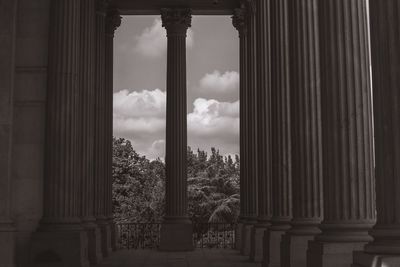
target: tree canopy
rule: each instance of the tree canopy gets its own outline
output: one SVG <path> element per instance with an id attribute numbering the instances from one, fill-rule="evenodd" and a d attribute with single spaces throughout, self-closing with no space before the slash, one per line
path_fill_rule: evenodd
<path id="1" fill-rule="evenodd" d="M 165 199 L 165 164 L 161 159 L 151 160 L 135 152 L 130 141 L 122 138 L 114 138 L 113 147 L 113 196 L 114 216 L 116 222 L 161 222 L 164 215 Z M 230 156 L 222 156 L 217 148 L 211 148 L 211 154 L 199 149 L 195 152 L 188 146 L 187 155 L 188 197 L 188 207 L 189 215 L 194 222 L 233 222 L 237 220 L 239 209 L 239 183 L 240 161 L 237 154 L 234 159 Z"/>

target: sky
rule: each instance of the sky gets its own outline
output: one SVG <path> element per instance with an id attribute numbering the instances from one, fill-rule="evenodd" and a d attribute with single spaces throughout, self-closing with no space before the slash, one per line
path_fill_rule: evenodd
<path id="1" fill-rule="evenodd" d="M 229 16 L 194 16 L 192 20 L 192 26 L 189 30 L 186 44 L 187 48 L 187 85 L 188 95 L 187 99 L 188 145 L 195 149 L 199 148 L 208 151 L 215 146 L 223 155 L 239 153 L 239 43 L 237 31 L 233 27 Z M 167 42 L 166 33 L 158 16 L 124 16 L 121 27 L 116 31 L 114 49 L 114 136 L 129 139 L 136 151 L 150 159 L 164 158 L 165 143 L 166 75 Z"/>

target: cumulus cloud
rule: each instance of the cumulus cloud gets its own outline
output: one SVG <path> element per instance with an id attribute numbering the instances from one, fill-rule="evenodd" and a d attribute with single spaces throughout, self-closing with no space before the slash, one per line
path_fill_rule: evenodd
<path id="1" fill-rule="evenodd" d="M 165 113 L 166 93 L 158 89 L 150 90 L 146 90 L 129 92 L 128 90 L 124 90 L 114 93 L 114 97 L 113 101 L 114 105 L 113 117 L 114 119 L 114 136 L 121 137 L 131 140 L 136 151 L 152 159 L 159 157 L 163 157 L 164 152 L 160 147 L 160 143 L 165 137 Z"/>
<path id="2" fill-rule="evenodd" d="M 233 102 L 220 102 L 214 99 L 208 100 L 201 98 L 197 98 L 193 104 L 193 111 L 188 116 L 188 131 L 193 140 L 196 144 L 203 140 L 203 142 L 209 144 L 210 141 L 214 146 L 218 147 L 218 144 L 225 145 L 233 145 L 231 153 L 238 153 L 238 149 L 234 148 L 238 146 L 239 130 L 239 101 Z"/>
<path id="3" fill-rule="evenodd" d="M 151 159 L 159 158 L 164 158 L 165 150 L 165 122 L 166 93 L 158 89 L 150 91 L 146 90 L 129 92 L 128 90 L 124 90 L 114 93 L 114 135 L 118 137 L 123 137 L 131 140 L 135 150 Z M 200 148 L 208 151 L 211 147 L 219 148 L 222 154 L 239 154 L 239 101 L 233 102 L 222 102 L 212 99 L 197 98 L 193 103 L 193 108 L 187 116 L 188 128 L 188 143 L 193 149 Z"/>
<path id="4" fill-rule="evenodd" d="M 158 18 L 153 21 L 153 24 L 149 27 L 144 29 L 140 35 L 136 37 L 136 45 L 134 50 L 138 53 L 148 57 L 157 57 L 161 56 L 165 54 L 167 50 L 167 43 L 166 30 L 162 26 L 162 20 Z M 186 44 L 187 47 L 190 48 L 194 45 L 193 31 L 190 29 L 188 29 Z"/>
<path id="5" fill-rule="evenodd" d="M 239 90 L 239 73 L 235 71 L 228 71 L 222 74 L 222 73 L 216 70 L 211 73 L 207 73 L 200 81 L 200 88 L 203 92 L 208 93 L 214 93 L 223 94 L 235 92 Z"/>

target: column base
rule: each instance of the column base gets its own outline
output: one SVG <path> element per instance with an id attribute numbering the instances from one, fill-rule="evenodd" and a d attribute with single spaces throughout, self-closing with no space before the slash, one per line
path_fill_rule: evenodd
<path id="1" fill-rule="evenodd" d="M 369 267 L 373 266 L 374 267 L 395 267 L 400 266 L 400 255 L 383 255 L 371 254 L 361 251 L 357 251 L 353 253 L 353 263 L 352 267 Z"/>
<path id="2" fill-rule="evenodd" d="M 161 227 L 160 240 L 160 251 L 190 251 L 194 250 L 193 241 L 193 227 L 191 222 L 184 222 L 180 223 L 178 222 L 174 223 L 164 222 Z"/>
<path id="3" fill-rule="evenodd" d="M 88 240 L 88 256 L 90 264 L 94 265 L 99 263 L 102 259 L 101 240 L 101 234 L 100 230 L 95 223 L 88 223 L 83 225 L 84 228 L 86 232 Z"/>
<path id="4" fill-rule="evenodd" d="M 75 267 L 88 267 L 90 266 L 88 258 L 88 239 L 85 231 L 47 231 L 35 232 L 32 236 L 30 258 L 31 264 L 28 266 L 37 267 L 64 267 L 68 266 Z"/>
<path id="5" fill-rule="evenodd" d="M 285 231 L 287 230 L 270 228 L 271 229 L 266 230 L 264 236 L 264 242 L 262 266 L 265 267 L 280 267 L 281 265 L 281 246 L 282 236 L 287 232 Z"/>
<path id="6" fill-rule="evenodd" d="M 15 248 L 16 244 L 15 237 L 15 231 L 14 226 L 13 228 L 11 224 L 6 224 L 4 225 L 0 224 L 0 257 L 1 261 L 0 263 L 0 267 L 14 267 L 16 266 L 15 259 L 15 252 L 16 254 Z"/>
<path id="7" fill-rule="evenodd" d="M 316 234 L 308 235 L 295 235 L 288 233 L 283 236 L 282 235 L 281 252 L 282 256 L 281 257 L 281 263 L 282 267 L 307 267 L 307 255 L 308 245 L 309 241 L 313 241 Z"/>
<path id="8" fill-rule="evenodd" d="M 263 253 L 264 241 L 263 243 L 264 238 L 264 234 L 268 227 L 264 225 L 255 225 L 252 229 L 251 236 L 251 240 L 250 255 L 249 257 L 251 261 L 256 262 L 262 262 L 263 258 Z"/>
<path id="9" fill-rule="evenodd" d="M 99 220 L 98 219 L 97 224 L 100 230 L 101 236 L 101 250 L 103 258 L 107 257 L 111 254 L 112 250 L 111 243 L 111 231 L 110 226 L 108 222 L 104 220 Z"/>
<path id="10" fill-rule="evenodd" d="M 114 219 L 110 219 L 109 223 L 110 227 L 111 243 L 111 247 L 112 251 L 116 252 L 118 248 L 117 245 L 117 234 L 116 225 L 113 220 Z"/>
<path id="11" fill-rule="evenodd" d="M 243 223 L 239 222 L 236 227 L 235 232 L 235 249 L 240 251 L 242 247 L 242 235 L 243 227 Z"/>
<path id="12" fill-rule="evenodd" d="M 307 253 L 307 267 L 346 267 L 350 266 L 353 262 L 353 251 L 361 251 L 367 242 L 331 242 L 313 241 L 309 241 L 309 247 Z"/>
<path id="13" fill-rule="evenodd" d="M 255 226 L 252 224 L 244 224 L 242 232 L 242 243 L 241 254 L 247 256 L 251 255 L 250 254 L 251 244 L 251 236 L 252 228 Z"/>

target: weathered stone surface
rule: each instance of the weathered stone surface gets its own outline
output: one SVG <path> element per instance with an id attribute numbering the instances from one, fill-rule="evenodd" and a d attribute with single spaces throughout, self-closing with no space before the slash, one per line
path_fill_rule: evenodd
<path id="1" fill-rule="evenodd" d="M 361 249 L 363 245 L 372 239 L 368 232 L 375 221 L 375 195 L 374 191 L 372 121 L 370 74 L 367 14 L 367 4 L 366 0 L 347 1 L 343 2 L 332 0 L 319 1 L 319 17 L 321 48 L 321 88 L 322 124 L 323 156 L 324 220 L 321 226 L 322 234 L 316 236 L 316 241 L 310 243 L 309 252 L 309 266 L 338 266 L 349 266 L 352 262 L 352 249 Z"/>
<path id="2" fill-rule="evenodd" d="M 356 253 L 354 260 L 355 266 L 369 266 L 373 262 L 378 266 L 400 266 L 400 206 L 399 202 L 400 192 L 400 160 L 399 156 L 400 150 L 399 138 L 400 134 L 400 117 L 399 113 L 400 101 L 399 87 L 400 83 L 400 22 L 399 18 L 400 12 L 400 2 L 396 0 L 380 1 L 372 0 L 370 4 L 371 36 L 372 46 L 372 71 L 375 132 L 375 151 L 376 165 L 375 169 L 376 181 L 377 223 L 370 233 L 374 239 L 364 249 L 365 253 Z"/>
<path id="3" fill-rule="evenodd" d="M 292 229 L 287 232 L 282 241 L 282 266 L 306 267 L 306 253 L 308 245 L 308 241 L 313 239 L 320 231 L 318 227 L 323 217 L 322 174 L 322 154 L 321 111 L 320 94 L 321 96 L 320 72 L 319 35 L 317 1 L 313 0 L 297 0 L 288 2 L 289 17 L 290 55 L 290 85 L 291 121 L 292 165 L 293 218 L 291 222 Z"/>
<path id="4" fill-rule="evenodd" d="M 166 215 L 161 229 L 160 244 L 160 250 L 177 251 L 184 251 L 193 250 L 192 233 L 192 226 L 188 216 L 187 205 L 187 167 L 186 163 L 187 143 L 187 123 L 186 119 L 187 113 L 186 97 L 187 97 L 186 86 L 186 38 L 187 30 L 191 25 L 191 9 L 162 9 L 162 25 L 166 28 L 168 41 L 167 58 L 167 101 L 166 124 Z M 173 238 L 178 237 L 179 241 Z"/>
<path id="5" fill-rule="evenodd" d="M 281 244 L 281 237 L 290 227 L 290 221 L 292 217 L 292 192 L 291 177 L 292 173 L 291 166 L 291 131 L 290 118 L 289 55 L 288 17 L 287 0 L 270 0 L 271 27 L 271 67 L 271 126 L 272 172 L 272 212 L 271 225 L 266 231 L 265 235 L 266 239 L 264 249 L 266 258 L 263 259 L 263 266 L 280 266 Z"/>

